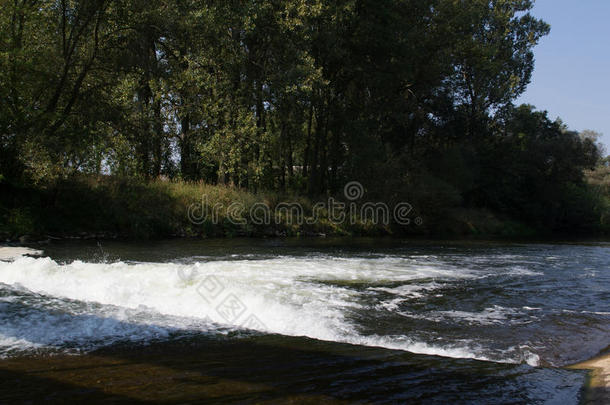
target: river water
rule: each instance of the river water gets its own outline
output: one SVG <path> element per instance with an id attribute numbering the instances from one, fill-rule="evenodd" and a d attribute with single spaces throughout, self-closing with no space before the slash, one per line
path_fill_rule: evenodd
<path id="1" fill-rule="evenodd" d="M 54 243 L 44 247 L 44 258 L 23 257 L 11 262 L 0 262 L 0 357 L 7 359 L 65 353 L 82 354 L 106 348 L 195 339 L 229 342 L 265 341 L 267 346 L 289 344 L 324 347 L 318 357 L 327 367 L 347 343 L 352 357 L 382 348 L 375 356 L 384 373 L 357 371 L 338 361 L 331 373 L 318 372 L 323 384 L 315 389 L 337 398 L 351 400 L 392 401 L 427 398 L 435 401 L 484 402 L 495 397 L 503 402 L 578 403 L 585 373 L 558 368 L 593 357 L 610 345 L 610 243 L 537 244 L 465 242 L 425 242 L 362 239 L 340 240 L 235 240 L 188 241 L 184 240 L 145 243 L 95 242 Z M 294 375 L 307 371 L 313 364 L 294 358 Z M 401 371 L 387 372 L 387 367 L 403 364 Z M 433 378 L 422 378 L 422 363 Z M 335 383 L 350 374 L 343 384 Z"/>

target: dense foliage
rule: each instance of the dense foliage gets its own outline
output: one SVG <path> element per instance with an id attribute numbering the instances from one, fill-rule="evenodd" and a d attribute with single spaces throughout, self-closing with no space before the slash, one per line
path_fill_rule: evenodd
<path id="1" fill-rule="evenodd" d="M 584 181 L 583 170 L 595 167 L 600 153 L 593 140 L 570 131 L 529 106 L 514 107 L 513 102 L 527 88 L 534 66 L 533 47 L 551 28 L 528 13 L 533 3 L 529 0 L 0 0 L 0 181 L 18 187 L 45 189 L 77 175 L 101 175 L 144 180 L 163 178 L 234 186 L 255 192 L 261 190 L 295 193 L 312 197 L 339 194 L 346 181 L 358 180 L 366 186 L 369 197 L 388 201 L 407 200 L 429 217 L 442 218 L 455 209 L 486 209 L 546 230 L 597 229 L 607 208 Z"/>

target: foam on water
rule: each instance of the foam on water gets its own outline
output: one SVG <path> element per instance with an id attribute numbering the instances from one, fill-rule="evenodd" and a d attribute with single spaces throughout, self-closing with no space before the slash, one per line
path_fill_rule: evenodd
<path id="1" fill-rule="evenodd" d="M 393 288 L 383 287 L 370 287 L 369 290 L 372 291 L 377 291 L 389 293 L 395 295 L 402 297 L 411 298 L 418 298 L 423 297 L 426 293 L 443 287 L 443 285 L 435 282 L 430 283 L 412 284 L 402 285 L 398 287 Z"/>
<path id="2" fill-rule="evenodd" d="M 482 311 L 476 312 L 454 310 L 450 311 L 431 311 L 423 314 L 404 311 L 397 311 L 402 315 L 410 318 L 423 319 L 435 322 L 445 322 L 449 320 L 456 322 L 463 322 L 472 325 L 481 325 L 483 326 L 501 324 L 509 324 L 514 325 L 531 323 L 536 317 L 517 310 L 512 308 L 507 308 L 496 305 L 495 306 L 486 308 Z M 388 306 L 392 306 L 391 302 Z"/>
<path id="3" fill-rule="evenodd" d="M 27 255 L 34 256 L 40 256 L 44 253 L 41 251 L 23 247 L 16 247 L 0 246 L 0 260 L 7 261 L 11 261 L 16 259 Z"/>
<path id="4" fill-rule="evenodd" d="M 362 258 L 318 257 L 282 257 L 259 260 L 250 258 L 189 263 L 87 263 L 80 261 L 60 265 L 49 258 L 19 258 L 9 263 L 0 263 L 0 282 L 5 284 L 0 303 L 0 346 L 4 353 L 43 347 L 90 349 L 123 340 L 144 341 L 167 338 L 178 331 L 193 331 L 209 333 L 223 333 L 232 329 L 250 329 L 293 336 L 306 336 L 317 339 L 405 350 L 416 353 L 475 359 L 536 364 L 535 356 L 526 357 L 514 351 L 503 356 L 492 355 L 475 341 L 432 344 L 413 339 L 406 335 L 392 336 L 362 335 L 348 314 L 363 308 L 362 296 L 374 292 L 382 292 L 396 295 L 399 300 L 417 297 L 441 287 L 448 281 L 487 277 L 485 272 L 431 262 L 389 256 Z M 510 309 L 492 308 L 485 313 L 477 314 L 453 312 L 439 315 L 462 318 L 474 322 L 501 322 L 510 313 Z M 526 274 L 520 267 L 505 272 L 521 276 Z M 410 283 L 395 288 L 396 283 Z"/>

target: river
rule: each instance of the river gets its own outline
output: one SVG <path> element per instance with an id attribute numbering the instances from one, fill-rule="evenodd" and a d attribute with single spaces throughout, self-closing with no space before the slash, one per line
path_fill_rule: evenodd
<path id="1" fill-rule="evenodd" d="M 610 345 L 610 243 L 542 243 L 408 241 L 377 239 L 238 239 L 234 240 L 183 240 L 141 243 L 113 242 L 56 242 L 43 247 L 44 257 L 24 257 L 0 263 L 0 358 L 14 363 L 20 359 L 67 358 L 160 345 L 169 349 L 196 342 L 197 350 L 232 351 L 261 349 L 266 355 L 233 357 L 248 373 L 271 385 L 267 393 L 246 395 L 239 400 L 274 399 L 278 369 L 285 380 L 281 392 L 325 394 L 327 398 L 351 401 L 393 402 L 410 400 L 430 402 L 579 403 L 586 373 L 560 368 L 593 357 Z M 315 383 L 303 384 L 315 369 Z M 210 368 L 213 374 L 213 359 L 207 358 Z"/>

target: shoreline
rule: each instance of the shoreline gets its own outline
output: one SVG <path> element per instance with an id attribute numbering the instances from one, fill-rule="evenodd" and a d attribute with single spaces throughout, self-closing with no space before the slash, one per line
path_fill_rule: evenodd
<path id="1" fill-rule="evenodd" d="M 587 382 L 584 388 L 584 396 L 582 402 L 584 404 L 595 404 L 610 403 L 610 354 L 606 353 L 595 357 L 592 359 L 566 367 L 567 369 L 576 370 L 588 370 L 589 374 Z"/>
<path id="2" fill-rule="evenodd" d="M 0 202 L 0 240 L 21 243 L 47 242 L 59 239 L 136 240 L 152 240 L 172 238 L 217 238 L 251 237 L 255 238 L 344 236 L 349 237 L 393 237 L 439 239 L 555 240 L 560 239 L 608 239 L 610 231 L 601 224 L 582 227 L 553 226 L 482 207 L 456 206 L 430 207 L 423 201 L 415 203 L 410 217 L 401 222 L 360 212 L 343 212 L 344 217 L 333 218 L 328 208 L 313 211 L 315 206 L 328 201 L 323 196 L 313 197 L 268 191 L 257 194 L 228 186 L 156 181 L 149 182 L 125 181 L 120 179 L 79 177 L 64 181 L 48 189 L 42 189 L 0 183 L 4 195 L 15 197 Z M 240 212 L 230 215 L 227 209 L 219 209 L 214 217 L 194 217 L 196 211 L 214 207 L 228 207 L 239 204 Z M 253 209 L 265 206 L 268 217 L 264 221 L 252 216 Z M 286 204 L 294 204 L 299 209 L 284 213 L 281 209 Z M 363 199 L 360 209 L 367 203 Z"/>
<path id="3" fill-rule="evenodd" d="M 430 242 L 496 242 L 519 243 L 548 243 L 567 244 L 590 243 L 610 243 L 610 235 L 580 235 L 572 236 L 559 234 L 554 236 L 549 235 L 545 236 L 541 235 L 516 237 L 489 234 L 481 235 L 436 235 L 432 234 L 394 235 L 390 234 L 384 235 L 346 235 L 330 233 L 309 233 L 297 235 L 273 235 L 261 234 L 206 236 L 202 235 L 164 235 L 158 237 L 144 238 L 133 237 L 108 233 L 82 232 L 75 234 L 61 234 L 25 235 L 15 238 L 0 238 L 0 248 L 30 248 L 34 246 L 42 246 L 54 243 L 97 241 L 104 242 L 122 242 L 126 243 L 135 242 L 187 241 L 226 240 L 287 240 L 293 239 L 312 240 L 334 239 L 351 240 L 365 239 L 386 240 L 406 240 Z"/>

